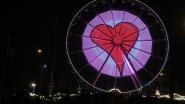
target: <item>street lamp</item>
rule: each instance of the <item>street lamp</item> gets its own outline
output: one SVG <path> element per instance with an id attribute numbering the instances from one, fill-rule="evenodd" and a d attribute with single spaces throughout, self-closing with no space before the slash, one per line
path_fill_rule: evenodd
<path id="1" fill-rule="evenodd" d="M 31 83 L 31 86 L 33 90 L 32 93 L 35 93 L 36 83 L 32 82 L 34 83 Z"/>
<path id="2" fill-rule="evenodd" d="M 160 72 L 160 76 L 163 76 L 165 74 L 161 73 Z"/>
<path id="3" fill-rule="evenodd" d="M 37 53 L 40 54 L 43 52 L 42 49 L 37 49 Z"/>

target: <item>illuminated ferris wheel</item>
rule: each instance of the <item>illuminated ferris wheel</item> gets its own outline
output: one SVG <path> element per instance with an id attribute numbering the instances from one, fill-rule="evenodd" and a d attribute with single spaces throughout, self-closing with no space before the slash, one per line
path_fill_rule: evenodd
<path id="1" fill-rule="evenodd" d="M 149 84 L 157 77 L 163 68 L 167 60 L 168 55 L 169 47 L 168 35 L 164 25 L 159 16 L 148 6 L 140 1 L 134 0 L 94 0 L 86 5 L 78 11 L 72 20 L 70 24 L 67 32 L 66 43 L 66 48 L 68 57 L 71 65 L 75 71 L 83 81 L 97 89 L 107 92 L 114 90 L 117 90 L 123 93 L 131 92 L 140 89 Z"/>

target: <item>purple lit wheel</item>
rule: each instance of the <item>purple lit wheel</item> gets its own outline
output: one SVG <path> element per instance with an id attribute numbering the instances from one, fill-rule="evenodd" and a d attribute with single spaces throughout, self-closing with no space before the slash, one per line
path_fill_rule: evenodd
<path id="1" fill-rule="evenodd" d="M 99 90 L 107 92 L 114 90 L 118 90 L 123 93 L 131 92 L 140 89 L 149 84 L 157 77 L 163 68 L 166 62 L 168 55 L 169 47 L 168 36 L 164 25 L 158 15 L 149 7 L 145 4 L 139 1 L 127 0 L 94 0 L 86 5 L 76 14 L 72 20 L 68 29 L 66 40 L 66 48 L 68 57 L 71 65 L 80 78 L 88 84 Z"/>

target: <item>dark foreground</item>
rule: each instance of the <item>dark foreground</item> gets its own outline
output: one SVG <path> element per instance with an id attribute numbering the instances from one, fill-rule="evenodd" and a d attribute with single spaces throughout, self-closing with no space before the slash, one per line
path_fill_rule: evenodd
<path id="1" fill-rule="evenodd" d="M 84 94 L 86 95 L 77 95 L 71 96 L 69 95 L 63 96 L 59 99 L 52 99 L 42 100 L 37 97 L 23 96 L 16 96 L 8 97 L 3 99 L 2 104 L 185 104 L 185 101 L 176 101 L 164 98 L 162 99 L 157 98 L 153 97 L 149 97 L 133 96 L 118 95 L 102 94 L 94 94 L 90 95 Z"/>

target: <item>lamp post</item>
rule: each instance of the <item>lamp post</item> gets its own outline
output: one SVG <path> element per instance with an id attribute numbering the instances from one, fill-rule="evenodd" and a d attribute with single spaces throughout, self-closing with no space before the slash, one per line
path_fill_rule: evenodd
<path id="1" fill-rule="evenodd" d="M 31 82 L 31 86 L 33 90 L 32 89 L 32 93 L 35 93 L 36 83 L 33 82 L 32 84 Z"/>
<path id="2" fill-rule="evenodd" d="M 37 49 L 37 53 L 40 54 L 43 52 L 42 49 Z"/>

